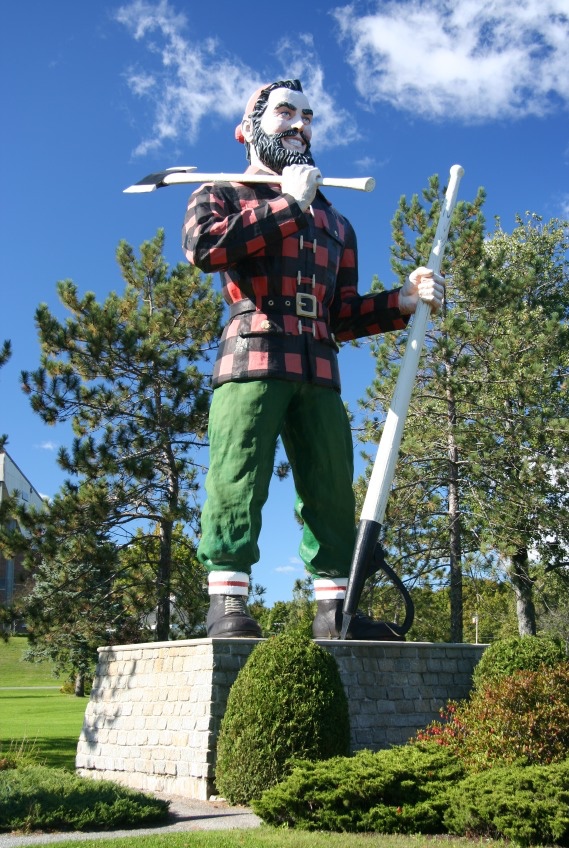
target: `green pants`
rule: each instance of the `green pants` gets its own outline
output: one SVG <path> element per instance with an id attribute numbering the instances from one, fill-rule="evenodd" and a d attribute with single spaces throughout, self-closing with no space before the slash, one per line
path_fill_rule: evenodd
<path id="1" fill-rule="evenodd" d="M 348 577 L 355 538 L 355 504 L 352 486 L 353 470 L 353 446 L 348 417 L 339 394 L 331 388 L 279 380 L 224 383 L 214 391 L 209 420 L 210 461 L 206 484 L 207 499 L 202 514 L 202 536 L 197 555 L 209 570 L 235 570 L 250 574 L 252 565 L 259 560 L 258 538 L 261 528 L 261 513 L 268 496 L 269 486 L 273 473 L 277 440 L 281 437 L 292 470 L 297 496 L 295 508 L 303 524 L 300 555 L 310 574 L 327 578 Z"/>

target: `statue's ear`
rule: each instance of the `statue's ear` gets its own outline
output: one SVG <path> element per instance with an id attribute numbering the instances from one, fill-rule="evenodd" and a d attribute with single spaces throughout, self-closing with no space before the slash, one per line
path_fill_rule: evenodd
<path id="1" fill-rule="evenodd" d="M 253 139 L 253 123 L 251 118 L 252 117 L 248 116 L 243 118 L 241 125 L 242 132 L 244 140 L 248 143 L 252 143 Z"/>

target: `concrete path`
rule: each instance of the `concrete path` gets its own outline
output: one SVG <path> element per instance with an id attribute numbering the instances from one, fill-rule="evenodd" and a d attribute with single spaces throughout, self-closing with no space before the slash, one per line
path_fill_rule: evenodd
<path id="1" fill-rule="evenodd" d="M 25 846 L 42 845 L 64 841 L 92 840 L 96 839 L 101 840 L 118 837 L 126 837 L 203 830 L 242 829 L 254 828 L 260 826 L 260 819 L 247 808 L 230 806 L 222 801 L 199 801 L 176 797 L 170 799 L 170 819 L 166 823 L 152 827 L 117 831 L 43 833 L 25 835 L 0 833 L 0 848 L 21 848 Z M 167 796 L 156 793 L 156 797 L 165 798 Z"/>

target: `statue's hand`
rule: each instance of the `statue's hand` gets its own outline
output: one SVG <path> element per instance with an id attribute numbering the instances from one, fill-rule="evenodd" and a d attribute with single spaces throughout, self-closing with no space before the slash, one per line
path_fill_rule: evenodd
<path id="1" fill-rule="evenodd" d="M 402 315 L 409 315 L 415 313 L 419 299 L 429 304 L 433 313 L 437 312 L 443 303 L 444 295 L 444 279 L 431 269 L 422 266 L 412 271 L 399 292 L 399 309 Z"/>
<path id="2" fill-rule="evenodd" d="M 322 179 L 320 171 L 318 168 L 305 164 L 296 164 L 287 166 L 283 170 L 282 175 L 281 186 L 282 192 L 291 195 L 297 202 L 303 211 L 306 211 L 314 199 L 319 183 Z"/>

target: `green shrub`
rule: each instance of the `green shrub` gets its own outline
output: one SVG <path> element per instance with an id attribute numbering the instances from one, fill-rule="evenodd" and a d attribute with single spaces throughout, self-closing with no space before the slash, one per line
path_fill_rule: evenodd
<path id="1" fill-rule="evenodd" d="M 37 766 L 28 766 L 23 768 L 0 771 L 0 831 L 21 830 L 27 832 L 35 830 L 107 830 L 165 821 L 168 811 L 168 803 L 107 781 L 100 781 L 83 778 L 64 770 Z"/>
<path id="2" fill-rule="evenodd" d="M 523 636 L 499 640 L 493 643 L 486 649 L 474 671 L 473 682 L 475 688 L 479 688 L 503 677 L 512 675 L 515 671 L 536 671 L 543 665 L 552 667 L 566 660 L 565 652 L 560 643 L 548 637 Z"/>
<path id="3" fill-rule="evenodd" d="M 420 741 L 431 740 L 448 747 L 460 757 L 469 770 L 480 771 L 491 767 L 520 761 L 526 764 L 547 764 L 565 759 L 569 750 L 569 663 L 565 663 L 552 667 L 543 666 L 537 671 L 519 671 L 508 677 L 503 677 L 474 690 L 469 701 L 449 704 L 443 714 L 444 722 L 435 722 L 416 735 Z"/>
<path id="4" fill-rule="evenodd" d="M 347 702 L 335 659 L 329 653 L 299 632 L 289 631 L 260 644 L 254 650 L 232 686 L 218 739 L 216 775 L 217 790 L 233 804 L 247 803 L 288 774 L 292 758 L 318 760 L 349 752 L 349 719 Z"/>
<path id="5" fill-rule="evenodd" d="M 432 744 L 408 745 L 377 752 L 361 751 L 351 757 L 339 757 L 323 762 L 299 762 L 287 779 L 264 792 L 260 798 L 251 802 L 254 810 L 267 824 L 311 830 L 394 833 L 400 834 L 444 832 L 443 815 L 446 805 L 446 789 L 448 784 L 463 778 L 463 767 L 451 751 Z"/>
<path id="6" fill-rule="evenodd" d="M 569 760 L 555 765 L 526 767 L 518 766 L 495 768 L 487 772 L 470 776 L 448 791 L 449 805 L 444 820 L 449 832 L 460 835 L 487 837 L 505 837 L 522 846 L 541 844 L 569 845 Z"/>
<path id="7" fill-rule="evenodd" d="M 39 752 L 35 740 L 30 740 L 24 738 L 20 740 L 11 740 L 7 748 L 0 742 L 0 771 L 8 769 L 14 769 L 32 765 L 39 765 Z"/>

